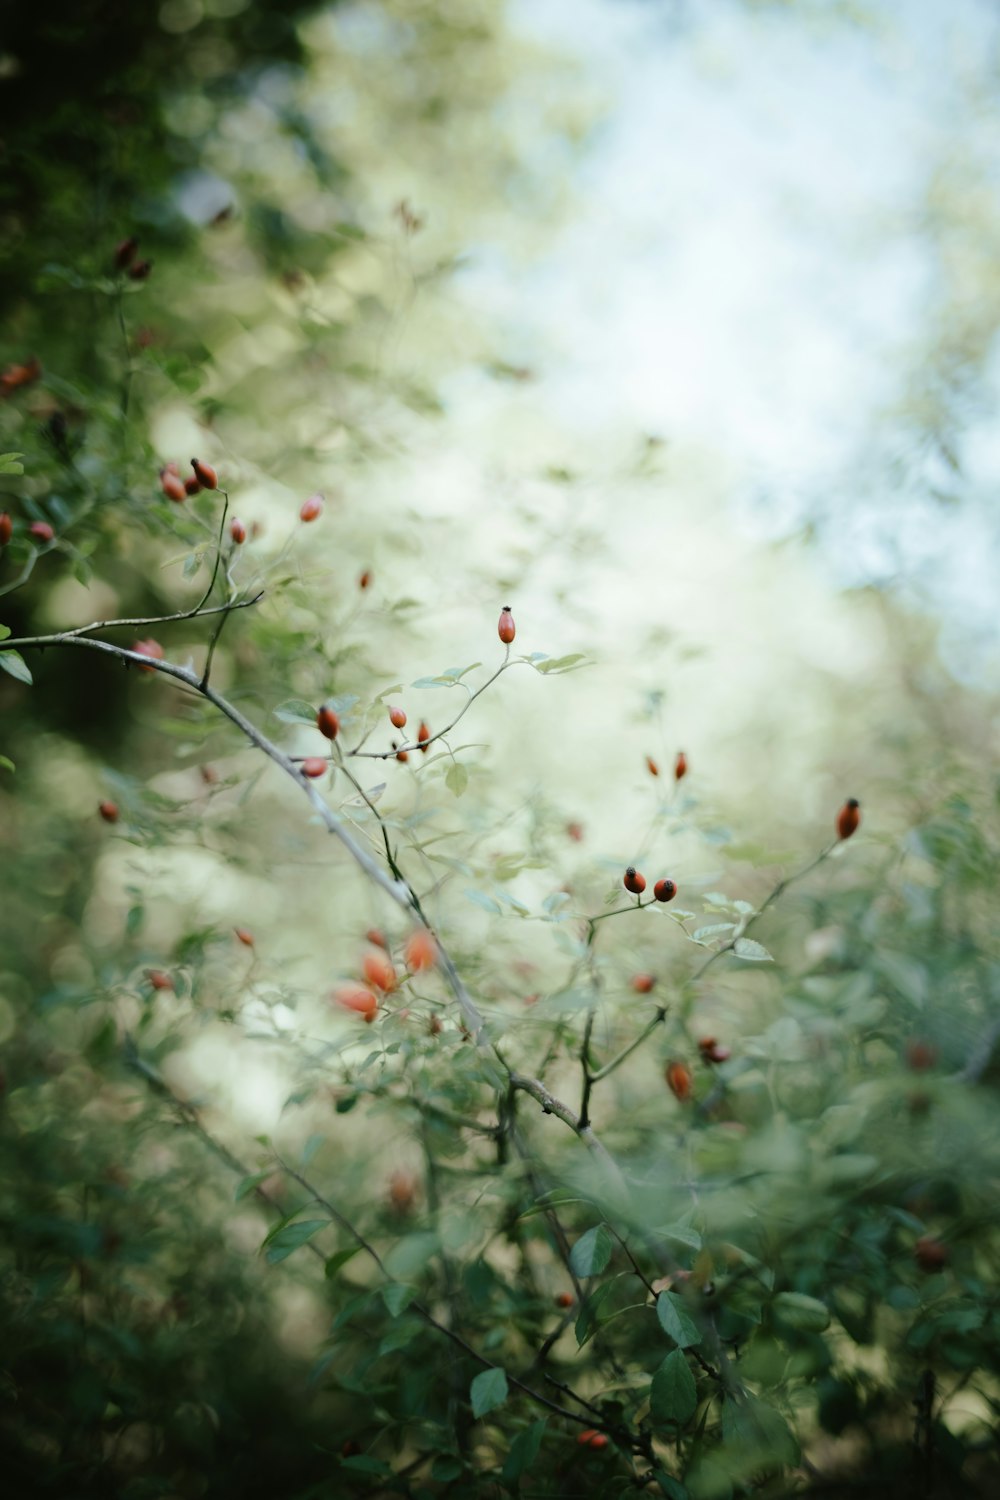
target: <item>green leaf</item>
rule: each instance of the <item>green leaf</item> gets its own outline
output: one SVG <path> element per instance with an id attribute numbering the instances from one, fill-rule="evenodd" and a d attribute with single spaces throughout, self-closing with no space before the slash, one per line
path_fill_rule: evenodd
<path id="1" fill-rule="evenodd" d="M 293 698 L 286 700 L 272 711 L 274 716 L 283 722 L 293 724 L 307 724 L 314 728 L 316 724 L 316 710 L 307 701 Z"/>
<path id="2" fill-rule="evenodd" d="M 577 669 L 577 664 L 585 661 L 584 653 L 574 653 L 565 656 L 532 663 L 537 671 L 544 674 L 557 674 Z"/>
<path id="3" fill-rule="evenodd" d="M 467 888 L 464 893 L 467 899 L 491 914 L 502 915 L 502 910 L 500 906 L 493 898 L 474 888 Z"/>
<path id="4" fill-rule="evenodd" d="M 817 1333 L 823 1332 L 829 1325 L 831 1318 L 830 1312 L 825 1303 L 808 1295 L 786 1291 L 776 1295 L 773 1300 L 773 1309 L 785 1323 L 796 1329 Z"/>
<path id="5" fill-rule="evenodd" d="M 546 1426 L 546 1419 L 540 1419 L 516 1435 L 511 1444 L 501 1472 L 502 1482 L 509 1488 L 513 1489 L 518 1483 L 521 1477 L 533 1464 L 538 1454 Z"/>
<path id="6" fill-rule="evenodd" d="M 416 1293 L 415 1288 L 401 1283 L 394 1283 L 381 1287 L 381 1294 L 386 1306 L 393 1318 L 398 1317 L 412 1301 Z"/>
<path id="7" fill-rule="evenodd" d="M 239 1202 L 255 1190 L 271 1173 L 273 1169 L 266 1169 L 257 1173 L 246 1176 L 237 1184 L 234 1195 L 234 1201 Z"/>
<path id="8" fill-rule="evenodd" d="M 0 474 L 20 475 L 24 473 L 24 466 L 19 460 L 23 457 L 23 453 L 12 452 L 10 453 L 0 454 Z"/>
<path id="9" fill-rule="evenodd" d="M 0 641 L 7 639 L 11 634 L 11 628 L 4 625 L 0 624 Z"/>
<path id="10" fill-rule="evenodd" d="M 460 797 L 468 787 L 469 774 L 465 766 L 458 762 L 454 762 L 448 769 L 445 779 L 447 787 L 456 797 Z"/>
<path id="11" fill-rule="evenodd" d="M 679 1348 L 671 1352 L 653 1376 L 650 1393 L 650 1408 L 654 1421 L 660 1425 L 673 1424 L 684 1426 L 689 1422 L 697 1407 L 697 1393 L 696 1384 L 684 1352 Z"/>
<path id="12" fill-rule="evenodd" d="M 694 941 L 700 943 L 721 935 L 730 933 L 735 930 L 735 923 L 716 923 L 698 928 L 692 935 Z"/>
<path id="13" fill-rule="evenodd" d="M 676 1293 L 665 1291 L 658 1296 L 656 1307 L 658 1319 L 663 1329 L 681 1349 L 694 1346 L 701 1342 L 701 1334 L 688 1312 L 682 1298 Z"/>
<path id="14" fill-rule="evenodd" d="M 326 1279 L 332 1279 L 342 1267 L 358 1253 L 360 1246 L 353 1246 L 334 1253 L 327 1258 L 325 1264 L 325 1275 Z"/>
<path id="15" fill-rule="evenodd" d="M 571 1250 L 570 1261 L 573 1270 L 578 1277 L 585 1278 L 602 1272 L 608 1265 L 615 1242 L 611 1232 L 607 1225 L 601 1223 L 585 1233 L 577 1240 Z"/>
<path id="16" fill-rule="evenodd" d="M 759 943 L 745 937 L 740 937 L 735 940 L 733 951 L 735 956 L 747 961 L 764 962 L 774 962 L 773 957 L 768 950 Z"/>
<path id="17" fill-rule="evenodd" d="M 308 1241 L 320 1230 L 329 1226 L 330 1221 L 326 1219 L 316 1220 L 300 1221 L 278 1227 L 268 1235 L 263 1244 L 266 1261 L 270 1264 L 275 1264 L 285 1259 Z"/>
<path id="18" fill-rule="evenodd" d="M 0 768 L 8 770 L 11 772 L 15 772 L 15 765 L 9 758 L 4 755 L 0 754 Z"/>
<path id="19" fill-rule="evenodd" d="M 33 681 L 32 675 L 28 667 L 18 652 L 12 649 L 0 651 L 0 668 L 4 669 L 9 675 L 26 684 L 31 685 Z"/>
<path id="20" fill-rule="evenodd" d="M 478 1419 L 490 1411 L 504 1404 L 508 1398 L 508 1386 L 505 1372 L 499 1368 L 485 1369 L 473 1379 L 470 1386 L 470 1395 L 474 1417 Z"/>

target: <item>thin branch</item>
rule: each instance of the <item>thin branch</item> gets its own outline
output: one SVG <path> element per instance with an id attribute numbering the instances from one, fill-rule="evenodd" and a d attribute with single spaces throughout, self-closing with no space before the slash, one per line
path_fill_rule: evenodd
<path id="1" fill-rule="evenodd" d="M 664 1022 L 668 1014 L 668 1007 L 659 1007 L 654 1017 L 637 1037 L 598 1070 L 591 1075 L 591 1083 L 597 1083 L 613 1073 L 648 1037 L 658 1026 Z"/>
<path id="2" fill-rule="evenodd" d="M 532 665 L 520 658 L 510 662 L 508 646 L 506 658 L 499 668 L 477 689 L 471 693 L 457 716 L 445 727 L 431 735 L 427 740 L 404 743 L 384 752 L 365 751 L 361 747 L 370 729 L 354 748 L 343 752 L 348 757 L 371 758 L 385 760 L 396 757 L 400 753 L 427 749 L 430 745 L 443 738 L 455 727 L 468 711 L 474 701 L 509 668 L 520 664 Z"/>

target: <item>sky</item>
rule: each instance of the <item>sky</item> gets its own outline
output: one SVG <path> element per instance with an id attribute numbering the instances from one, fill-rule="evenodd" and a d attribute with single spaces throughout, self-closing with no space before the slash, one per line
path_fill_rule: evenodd
<path id="1" fill-rule="evenodd" d="M 780 537 L 818 520 L 825 560 L 839 585 L 895 581 L 906 597 L 941 613 L 941 649 L 959 677 L 984 682 L 1000 667 L 993 616 L 1000 547 L 995 491 L 1000 469 L 995 417 L 1000 390 L 1000 357 L 989 358 L 974 413 L 961 434 L 961 505 L 944 508 L 928 491 L 956 485 L 941 455 L 919 452 L 902 408 L 945 291 L 939 246 L 926 230 L 928 188 L 935 173 L 1000 167 L 1000 112 L 995 85 L 1000 9 L 977 0 L 864 5 L 868 26 L 837 20 L 832 5 L 752 6 L 720 0 L 704 7 L 663 0 L 516 0 L 515 26 L 575 65 L 596 103 L 592 126 L 571 165 L 575 206 L 543 254 L 524 267 L 493 245 L 471 253 L 463 293 L 505 328 L 512 359 L 536 367 L 533 399 L 557 425 L 593 452 L 639 432 L 712 454 L 735 522 L 752 537 Z M 467 387 L 455 403 L 477 400 Z"/>

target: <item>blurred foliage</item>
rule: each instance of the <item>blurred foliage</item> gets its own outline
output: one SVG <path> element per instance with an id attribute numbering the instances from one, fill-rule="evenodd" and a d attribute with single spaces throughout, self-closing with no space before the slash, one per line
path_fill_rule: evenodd
<path id="1" fill-rule="evenodd" d="M 333 704 L 346 742 L 387 756 L 338 769 L 322 788 L 356 834 L 414 883 L 489 1025 L 495 1049 L 474 1046 L 439 971 L 406 972 L 407 925 L 346 860 L 323 850 L 300 799 L 204 698 L 85 648 L 21 649 L 33 683 L 0 651 L 2 886 L 0 909 L 0 1432 L 17 1492 L 59 1496 L 624 1495 L 987 1495 L 997 1484 L 1000 960 L 994 938 L 1000 819 L 990 744 L 994 705 L 946 682 L 918 625 L 885 601 L 885 703 L 866 703 L 885 742 L 866 779 L 862 831 L 831 849 L 802 830 L 777 788 L 767 807 L 703 790 L 697 756 L 676 784 L 665 759 L 619 843 L 650 878 L 678 876 L 676 902 L 626 910 L 618 852 L 595 855 L 555 783 L 525 791 L 514 762 L 530 707 L 575 679 L 593 640 L 560 657 L 526 651 L 450 735 L 400 765 L 389 751 L 388 701 L 441 729 L 504 662 L 478 594 L 478 561 L 445 605 L 434 592 L 439 518 L 428 518 L 425 555 L 380 507 L 379 472 L 437 412 L 454 330 L 443 312 L 415 367 L 384 353 L 419 288 L 439 286 L 504 195 L 529 217 L 547 194 L 503 119 L 510 78 L 533 65 L 488 5 L 315 7 L 171 0 L 157 9 L 101 5 L 9 11 L 5 318 L 0 436 L 12 537 L 0 556 L 0 615 L 13 637 L 194 609 L 221 563 L 214 596 L 265 597 L 226 621 L 211 680 L 288 752 L 317 754 L 316 707 Z M 328 1003 L 331 962 L 356 979 L 371 924 L 382 926 L 399 978 L 372 1026 Z M 219 468 L 224 489 L 170 502 L 157 476 L 184 440 Z M 456 605 L 474 618 L 479 661 L 424 660 L 432 614 Z M 509 1068 L 536 1078 L 577 1112 L 585 1095 L 604 1156 L 511 1082 Z M 440 178 L 454 217 L 439 225 L 396 190 L 399 157 Z M 203 663 L 211 622 L 191 617 L 155 628 L 171 661 Z M 115 245 L 132 234 L 155 264 L 142 280 L 115 266 Z M 515 736 L 482 739 L 480 712 L 495 693 Z M 373 553 L 402 581 L 425 568 L 411 595 L 368 576 Z M 577 139 L 573 110 L 545 115 L 553 143 Z M 496 379 L 523 373 L 465 334 Z M 296 515 L 320 484 L 325 509 L 307 533 Z M 535 552 L 569 543 L 551 518 Z M 247 518 L 248 543 L 230 543 L 232 510 Z M 618 802 L 595 776 L 589 798 Z"/>

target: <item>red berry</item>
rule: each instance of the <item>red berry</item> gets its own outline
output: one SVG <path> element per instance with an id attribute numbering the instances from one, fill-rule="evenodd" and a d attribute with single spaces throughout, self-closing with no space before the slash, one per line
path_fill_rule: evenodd
<path id="1" fill-rule="evenodd" d="M 358 587 L 363 591 L 368 589 L 372 581 L 372 571 L 365 569 L 358 578 Z"/>
<path id="2" fill-rule="evenodd" d="M 0 512 L 0 547 L 4 547 L 10 542 L 13 530 L 13 522 L 9 513 L 5 511 Z"/>
<path id="3" fill-rule="evenodd" d="M 113 824 L 117 822 L 119 818 L 119 809 L 117 804 L 110 800 L 106 800 L 99 803 L 98 809 L 100 817 L 108 823 Z"/>
<path id="4" fill-rule="evenodd" d="M 368 942 L 387 951 L 388 945 L 384 935 L 379 929 L 373 928 L 369 928 L 365 935 Z"/>
<path id="5" fill-rule="evenodd" d="M 407 720 L 407 716 L 404 710 L 394 706 L 389 708 L 389 717 L 393 726 L 399 729 L 405 727 Z"/>
<path id="6" fill-rule="evenodd" d="M 161 472 L 160 477 L 161 489 L 168 498 L 176 503 L 183 502 L 187 494 L 186 486 L 179 476 L 168 468 L 164 468 Z"/>
<path id="7" fill-rule="evenodd" d="M 714 1037 L 704 1037 L 697 1042 L 702 1059 L 707 1063 L 716 1064 L 726 1061 L 731 1055 L 730 1049 L 723 1047 L 719 1047 Z"/>
<path id="8" fill-rule="evenodd" d="M 372 986 L 386 993 L 390 992 L 396 988 L 398 982 L 396 972 L 390 961 L 383 953 L 376 951 L 369 951 L 364 956 L 362 965 L 365 978 Z"/>
<path id="9" fill-rule="evenodd" d="M 44 521 L 35 521 L 29 527 L 29 533 L 44 542 L 51 542 L 54 537 L 54 529 L 50 524 Z"/>
<path id="10" fill-rule="evenodd" d="M 122 270 L 126 269 L 133 261 L 138 247 L 137 239 L 130 236 L 119 242 L 115 249 L 114 262 L 117 269 Z"/>
<path id="11" fill-rule="evenodd" d="M 252 933 L 246 928 L 234 928 L 235 935 L 239 942 L 245 946 L 252 948 L 255 946 L 255 941 Z"/>
<path id="12" fill-rule="evenodd" d="M 942 1269 L 947 1263 L 949 1259 L 949 1253 L 947 1247 L 939 1240 L 933 1236 L 927 1235 L 918 1239 L 914 1247 L 914 1255 L 921 1269 L 928 1272 L 932 1272 Z"/>
<path id="13" fill-rule="evenodd" d="M 163 647 L 154 639 L 150 638 L 145 640 L 136 641 L 132 648 L 135 653 L 153 660 L 162 660 L 164 656 Z M 156 669 L 151 666 L 140 665 L 139 670 L 150 673 Z"/>
<path id="14" fill-rule="evenodd" d="M 671 1091 L 679 1101 L 685 1102 L 691 1098 L 693 1087 L 693 1079 L 689 1069 L 685 1063 L 678 1061 L 672 1061 L 667 1065 L 664 1076 Z"/>
<path id="15" fill-rule="evenodd" d="M 650 774 L 655 777 L 659 777 L 659 767 L 656 761 L 651 757 L 647 755 L 646 760 L 647 768 Z"/>
<path id="16" fill-rule="evenodd" d="M 676 757 L 674 771 L 675 779 L 678 783 L 687 774 L 687 759 L 684 751 L 679 751 Z"/>
<path id="17" fill-rule="evenodd" d="M 572 1293 L 567 1292 L 563 1292 L 556 1295 L 554 1301 L 556 1306 L 565 1309 L 574 1306 L 575 1299 Z"/>
<path id="18" fill-rule="evenodd" d="M 216 490 L 218 486 L 218 477 L 215 468 L 208 464 L 203 463 L 196 458 L 192 458 L 191 464 L 195 477 L 202 488 L 208 490 Z"/>
<path id="19" fill-rule="evenodd" d="M 667 878 L 663 878 L 656 882 L 654 886 L 654 896 L 657 901 L 666 903 L 672 900 L 675 896 L 677 892 L 677 887 L 674 881 Z"/>
<path id="20" fill-rule="evenodd" d="M 937 1061 L 938 1053 L 936 1048 L 928 1042 L 916 1039 L 912 1039 L 907 1042 L 905 1053 L 907 1065 L 912 1071 L 925 1071 L 933 1067 Z"/>
<path id="21" fill-rule="evenodd" d="M 246 541 L 247 533 L 246 528 L 243 522 L 237 518 L 233 518 L 230 527 L 230 532 L 232 540 L 236 545 L 241 545 Z"/>
<path id="22" fill-rule="evenodd" d="M 155 970 L 146 970 L 146 979 L 154 991 L 159 991 L 174 990 L 174 984 L 171 976 L 163 971 Z"/>
<path id="23" fill-rule="evenodd" d="M 315 521 L 321 514 L 323 506 L 323 495 L 317 492 L 304 501 L 300 509 L 300 519 L 306 523 Z"/>
<path id="24" fill-rule="evenodd" d="M 421 721 L 418 730 L 417 738 L 419 747 L 423 753 L 426 753 L 431 736 L 431 732 L 425 721 Z"/>
<path id="25" fill-rule="evenodd" d="M 584 837 L 584 830 L 582 825 L 577 822 L 571 822 L 566 825 L 566 833 L 569 838 L 575 842 L 581 842 Z"/>
<path id="26" fill-rule="evenodd" d="M 651 992 L 654 987 L 656 981 L 653 975 L 646 973 L 637 973 L 632 978 L 630 982 L 632 987 L 635 992 L 643 994 Z"/>
<path id="27" fill-rule="evenodd" d="M 313 779 L 323 776 L 328 769 L 329 763 L 325 757 L 307 757 L 301 764 L 301 771 L 307 777 Z"/>
<path id="28" fill-rule="evenodd" d="M 401 749 L 396 749 L 395 759 L 400 762 L 404 763 L 408 761 L 408 752 Z M 393 742 L 393 747 L 395 750 L 395 742 Z"/>
<path id="29" fill-rule="evenodd" d="M 332 1000 L 341 1007 L 361 1015 L 367 1023 L 371 1023 L 377 1014 L 378 1004 L 376 997 L 370 989 L 360 983 L 350 983 L 339 986 L 333 993 Z"/>
<path id="30" fill-rule="evenodd" d="M 840 840 L 845 840 L 851 837 L 858 828 L 860 821 L 859 801 L 850 797 L 844 804 L 837 817 L 836 826 L 838 836 Z"/>
<path id="31" fill-rule="evenodd" d="M 390 1175 L 389 1186 L 389 1199 L 391 1207 L 398 1213 L 405 1214 L 411 1209 L 415 1200 L 417 1185 L 413 1174 L 403 1169 L 397 1169 Z"/>
<path id="32" fill-rule="evenodd" d="M 608 1437 L 595 1429 L 585 1429 L 578 1434 L 577 1444 L 599 1451 L 608 1445 Z"/>
<path id="33" fill-rule="evenodd" d="M 416 972 L 434 967 L 438 959 L 438 950 L 436 940 L 430 932 L 423 928 L 417 928 L 412 932 L 407 940 L 404 951 L 407 967 L 412 972 Z"/>
<path id="34" fill-rule="evenodd" d="M 628 892 L 639 895 L 645 890 L 646 884 L 645 878 L 630 865 L 626 870 L 625 874 L 623 878 L 623 884 Z"/>
<path id="35" fill-rule="evenodd" d="M 498 632 L 500 640 L 507 646 L 514 641 L 516 632 L 515 625 L 510 606 L 503 606 L 498 624 Z"/>
<path id="36" fill-rule="evenodd" d="M 337 714 L 327 706 L 322 706 L 317 713 L 317 727 L 324 736 L 332 741 L 336 738 L 339 731 L 340 723 Z"/>
<path id="37" fill-rule="evenodd" d="M 152 260 L 146 259 L 147 260 L 137 261 L 129 266 L 127 273 L 130 278 L 136 281 L 141 281 L 147 279 L 151 271 L 153 263 Z"/>

